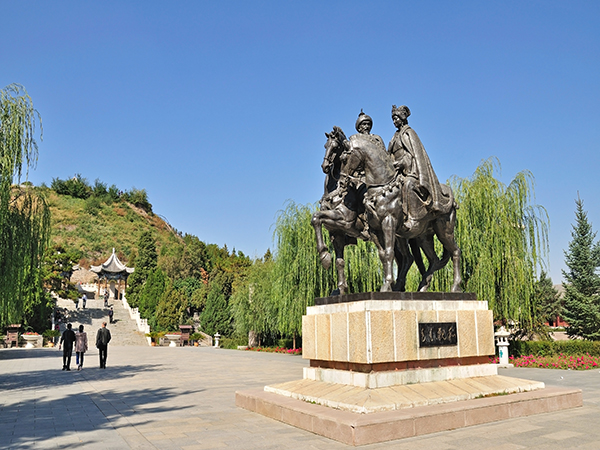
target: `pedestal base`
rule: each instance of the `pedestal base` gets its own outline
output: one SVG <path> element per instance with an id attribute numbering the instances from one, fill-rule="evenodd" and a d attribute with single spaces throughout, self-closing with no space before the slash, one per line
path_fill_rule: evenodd
<path id="1" fill-rule="evenodd" d="M 582 406 L 582 397 L 581 390 L 551 387 L 543 389 L 527 392 L 424 406 L 367 414 L 359 414 L 310 403 L 259 389 L 236 392 L 236 405 L 293 426 L 354 446 L 382 442 L 427 434 L 513 418 L 567 409 Z"/>

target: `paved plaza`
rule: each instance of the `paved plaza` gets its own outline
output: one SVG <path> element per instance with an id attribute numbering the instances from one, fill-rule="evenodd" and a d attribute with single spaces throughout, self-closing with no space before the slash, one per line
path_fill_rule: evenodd
<path id="1" fill-rule="evenodd" d="M 93 348 L 87 354 L 83 371 L 62 371 L 62 352 L 56 349 L 0 349 L 0 449 L 56 448 L 123 449 L 329 449 L 348 448 L 345 445 L 278 422 L 235 406 L 235 391 L 301 378 L 307 362 L 297 356 L 198 347 L 109 346 L 107 370 L 99 369 L 97 349 Z M 442 450 L 552 448 L 598 449 L 600 445 L 600 370 L 580 372 L 534 369 L 501 369 L 500 374 L 543 381 L 548 385 L 576 387 L 583 389 L 584 407 L 576 409 L 515 419 L 398 441 L 360 447 L 366 449 L 429 449 Z"/>

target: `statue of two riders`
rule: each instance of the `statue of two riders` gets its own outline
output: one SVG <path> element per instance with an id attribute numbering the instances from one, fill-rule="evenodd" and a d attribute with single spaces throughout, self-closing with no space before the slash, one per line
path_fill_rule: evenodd
<path id="1" fill-rule="evenodd" d="M 392 119 L 397 129 L 386 150 L 382 137 L 370 133 L 373 125 L 371 117 L 361 111 L 356 122 L 356 133 L 348 139 L 339 127 L 335 127 L 331 133 L 327 133 L 326 152 L 322 167 L 326 175 L 325 192 L 321 200 L 321 208 L 313 215 L 312 222 L 315 230 L 319 255 L 325 268 L 331 266 L 331 256 L 323 240 L 322 225 L 328 230 L 333 244 L 338 278 L 338 289 L 333 294 L 345 294 L 347 289 L 344 271 L 344 247 L 356 243 L 357 239 L 370 240 L 376 245 L 383 267 L 383 283 L 381 291 L 404 291 L 408 270 L 415 261 L 422 277 L 418 290 L 427 291 L 434 272 L 442 268 L 452 258 L 454 273 L 452 292 L 460 292 L 460 251 L 454 239 L 454 229 L 457 207 L 450 187 L 439 183 L 428 156 L 417 134 L 408 124 L 409 107 L 392 107 Z M 434 235 L 443 244 L 443 253 L 440 259 L 434 249 Z M 397 278 L 393 280 L 393 263 L 395 259 L 398 267 Z M 426 269 L 420 252 L 425 254 L 429 264 Z"/>

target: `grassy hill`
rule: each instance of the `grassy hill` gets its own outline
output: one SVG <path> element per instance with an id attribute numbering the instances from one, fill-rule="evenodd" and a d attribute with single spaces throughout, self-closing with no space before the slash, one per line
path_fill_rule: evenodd
<path id="1" fill-rule="evenodd" d="M 127 263 L 136 247 L 140 234 L 144 231 L 152 231 L 156 238 L 158 248 L 181 241 L 181 237 L 161 218 L 153 213 L 149 213 L 126 201 L 105 202 L 93 197 L 85 199 L 75 198 L 69 195 L 60 195 L 51 189 L 42 189 L 45 195 L 51 210 L 52 231 L 51 236 L 52 243 L 61 245 L 67 249 L 80 251 L 82 256 L 79 264 L 87 268 L 92 264 L 96 265 L 105 262 L 114 247 L 121 262 Z"/>

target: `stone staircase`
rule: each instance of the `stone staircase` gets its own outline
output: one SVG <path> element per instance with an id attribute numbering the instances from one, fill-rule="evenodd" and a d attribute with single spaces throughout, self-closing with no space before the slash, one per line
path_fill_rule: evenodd
<path id="1" fill-rule="evenodd" d="M 95 347 L 95 336 L 103 321 L 107 321 L 107 327 L 111 333 L 111 346 L 148 346 L 147 339 L 142 332 L 137 330 L 136 322 L 130 318 L 128 311 L 124 308 L 121 300 L 109 299 L 109 308 L 104 308 L 104 301 L 100 299 L 87 300 L 85 309 L 80 308 L 78 309 L 73 301 L 69 300 L 57 299 L 57 307 L 66 310 L 67 316 L 66 321 L 72 323 L 75 332 L 80 325 L 84 325 L 84 330 L 88 335 L 89 348 Z M 108 312 L 111 307 L 113 307 L 114 315 L 112 324 L 109 323 Z M 61 323 L 61 333 L 66 327 L 66 323 Z"/>

